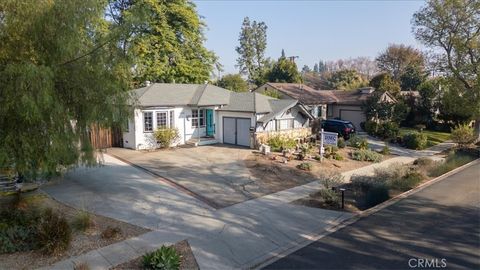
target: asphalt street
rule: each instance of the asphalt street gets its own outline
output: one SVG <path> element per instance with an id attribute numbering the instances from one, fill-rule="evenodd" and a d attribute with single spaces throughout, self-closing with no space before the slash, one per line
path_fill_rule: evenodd
<path id="1" fill-rule="evenodd" d="M 480 269 L 480 164 L 477 163 L 402 200 L 374 214 L 361 219 L 355 223 L 331 234 L 269 265 L 264 269 Z"/>

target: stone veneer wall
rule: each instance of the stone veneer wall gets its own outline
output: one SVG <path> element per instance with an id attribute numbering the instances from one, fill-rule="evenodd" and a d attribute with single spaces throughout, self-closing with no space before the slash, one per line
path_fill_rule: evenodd
<path id="1" fill-rule="evenodd" d="M 312 134 L 311 128 L 295 128 L 297 129 L 282 130 L 276 131 L 272 131 L 256 132 L 254 136 L 254 148 L 258 148 L 261 144 L 266 144 L 269 138 L 269 137 L 274 136 L 278 136 L 277 135 L 295 139 L 302 139 L 311 136 Z"/>

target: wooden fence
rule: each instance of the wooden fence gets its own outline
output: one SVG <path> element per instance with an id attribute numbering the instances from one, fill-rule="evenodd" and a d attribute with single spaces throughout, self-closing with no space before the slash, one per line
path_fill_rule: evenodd
<path id="1" fill-rule="evenodd" d="M 121 129 L 119 127 L 109 128 L 103 128 L 97 125 L 92 125 L 89 132 L 89 136 L 91 144 L 94 149 L 101 149 L 113 147 L 123 147 L 123 138 Z"/>

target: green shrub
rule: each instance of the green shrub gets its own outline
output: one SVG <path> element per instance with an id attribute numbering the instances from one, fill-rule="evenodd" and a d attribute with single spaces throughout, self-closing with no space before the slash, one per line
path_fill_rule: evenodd
<path id="1" fill-rule="evenodd" d="M 400 130 L 398 124 L 394 122 L 388 121 L 390 122 L 386 122 L 382 123 L 378 133 L 377 136 L 383 139 L 389 139 L 396 138 L 399 134 Z"/>
<path id="2" fill-rule="evenodd" d="M 180 267 L 180 256 L 177 252 L 174 247 L 170 246 L 162 246 L 161 248 L 154 251 L 146 254 L 142 257 L 143 261 L 143 269 L 160 270 L 178 270 Z"/>
<path id="3" fill-rule="evenodd" d="M 322 173 L 317 177 L 319 182 L 323 185 L 323 187 L 327 189 L 331 189 L 332 187 L 336 187 L 343 183 L 343 181 L 344 177 L 340 174 L 336 173 Z"/>
<path id="4" fill-rule="evenodd" d="M 365 195 L 365 202 L 367 207 L 372 207 L 385 201 L 389 199 L 390 198 L 389 193 L 388 187 L 385 185 L 381 184 L 377 184 L 369 187 Z"/>
<path id="5" fill-rule="evenodd" d="M 161 148 L 167 148 L 171 147 L 172 144 L 177 141 L 180 137 L 178 129 L 174 128 L 160 128 L 162 129 L 157 129 L 154 133 L 154 135 Z"/>
<path id="6" fill-rule="evenodd" d="M 0 212 L 0 253 L 8 253 L 31 250 L 36 248 L 36 224 L 40 217 L 36 211 L 30 211 L 15 209 L 8 209 Z"/>
<path id="7" fill-rule="evenodd" d="M 377 176 L 358 176 L 354 175 L 351 179 L 352 187 L 355 193 L 361 192 L 365 198 L 365 203 L 367 208 L 374 206 L 389 199 L 390 198 L 389 193 L 388 187 L 385 179 Z"/>
<path id="8" fill-rule="evenodd" d="M 474 128 L 470 126 L 465 124 L 463 125 L 459 125 L 454 128 L 451 133 L 451 138 L 454 142 L 459 144 L 460 145 L 467 145 L 472 143 L 475 141 Z"/>
<path id="9" fill-rule="evenodd" d="M 340 161 L 344 160 L 343 156 L 338 153 L 335 153 L 333 157 L 333 159 L 338 160 L 336 161 Z"/>
<path id="10" fill-rule="evenodd" d="M 54 213 L 52 209 L 46 209 L 42 215 L 37 226 L 37 242 L 39 247 L 44 253 L 49 254 L 56 254 L 63 251 L 67 249 L 71 241 L 72 235 L 71 230 L 67 221 L 64 217 L 56 213 Z"/>
<path id="11" fill-rule="evenodd" d="M 369 121 L 365 122 L 365 130 L 369 135 L 376 136 L 378 128 L 378 124 L 374 121 Z"/>
<path id="12" fill-rule="evenodd" d="M 338 139 L 337 146 L 338 144 L 338 148 L 344 148 L 346 147 L 346 143 L 343 137 L 339 137 Z"/>
<path id="13" fill-rule="evenodd" d="M 315 155 L 314 158 L 315 160 L 320 161 L 321 160 L 321 156 L 319 155 Z"/>
<path id="14" fill-rule="evenodd" d="M 382 155 L 390 155 L 391 152 L 389 147 L 387 146 L 389 145 L 385 145 L 380 152 Z"/>
<path id="15" fill-rule="evenodd" d="M 406 147 L 410 149 L 422 149 L 426 148 L 427 144 L 427 138 L 426 134 L 418 132 L 412 132 L 405 134 L 403 138 L 403 141 Z"/>
<path id="16" fill-rule="evenodd" d="M 335 191 L 331 189 L 322 189 L 317 193 L 322 199 L 325 204 L 330 206 L 333 207 L 339 207 L 341 202 L 341 200 L 339 194 Z"/>
<path id="17" fill-rule="evenodd" d="M 278 152 L 289 149 L 293 149 L 295 148 L 297 144 L 295 140 L 291 138 L 285 137 L 278 135 L 274 136 L 270 136 L 267 141 L 267 144 L 271 147 L 271 151 Z"/>
<path id="18" fill-rule="evenodd" d="M 449 154 L 443 162 L 439 162 L 431 167 L 428 171 L 429 176 L 436 177 L 446 173 L 452 170 L 476 159 L 476 157 L 468 154 L 462 153 L 461 151 L 457 151 Z"/>
<path id="19" fill-rule="evenodd" d="M 300 163 L 298 166 L 297 164 L 297 168 L 303 170 L 307 171 L 311 171 L 312 167 L 312 164 L 311 164 L 307 162 L 304 162 Z"/>
<path id="20" fill-rule="evenodd" d="M 338 148 L 334 146 L 329 145 L 325 147 L 325 150 L 324 157 L 327 158 L 331 159 L 334 158 L 337 153 L 338 149 Z"/>
<path id="21" fill-rule="evenodd" d="M 382 159 L 382 155 L 374 151 L 373 151 L 366 149 L 357 149 L 359 150 L 355 150 L 352 154 L 352 159 L 360 161 L 380 162 Z"/>
<path id="22" fill-rule="evenodd" d="M 311 149 L 309 144 L 305 143 L 301 145 L 299 151 L 300 149 L 300 153 L 298 155 L 298 159 L 300 160 L 304 160 L 307 156 L 310 150 Z"/>
<path id="23" fill-rule="evenodd" d="M 368 147 L 368 142 L 366 138 L 364 138 L 357 136 L 352 136 L 349 140 L 349 146 L 360 149 L 367 149 Z"/>
<path id="24" fill-rule="evenodd" d="M 93 222 L 90 213 L 87 212 L 82 210 L 82 211 L 77 212 L 77 213 L 72 222 L 72 227 L 76 230 L 84 232 L 85 231 L 90 228 L 93 224 Z"/>
<path id="25" fill-rule="evenodd" d="M 371 186 L 376 185 L 386 185 L 386 179 L 379 177 L 374 176 L 358 175 L 353 175 L 351 178 L 351 182 L 353 189 L 358 190 L 356 191 L 366 192 Z"/>
<path id="26" fill-rule="evenodd" d="M 414 170 L 408 172 L 403 176 L 401 178 L 397 178 L 393 179 L 389 182 L 390 188 L 402 191 L 407 191 L 415 187 L 421 182 L 424 180 L 424 176 L 420 173 Z"/>
<path id="27" fill-rule="evenodd" d="M 422 167 L 427 167 L 431 166 L 434 162 L 431 158 L 425 157 L 419 157 L 421 158 L 417 158 L 413 163 L 415 165 Z"/>

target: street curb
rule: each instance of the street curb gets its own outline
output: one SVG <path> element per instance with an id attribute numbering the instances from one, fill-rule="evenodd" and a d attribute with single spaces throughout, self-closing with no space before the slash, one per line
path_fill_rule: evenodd
<path id="1" fill-rule="evenodd" d="M 254 264 L 248 269 L 261 269 L 309 245 L 333 233 L 353 224 L 362 219 L 378 212 L 422 190 L 436 183 L 469 167 L 480 163 L 480 159 L 475 159 L 475 160 L 456 168 L 444 174 L 430 180 L 412 189 L 402 193 L 386 201 L 344 220 L 324 230 L 326 231 L 315 236 L 311 236 L 306 240 L 296 242 L 300 245 L 296 246 L 285 247 L 284 250 L 277 254 L 273 254 L 268 258 L 263 261 Z"/>
<path id="2" fill-rule="evenodd" d="M 192 191 L 186 187 L 177 183 L 166 177 L 152 171 L 142 166 L 133 163 L 116 155 L 106 152 L 104 154 L 108 155 L 125 163 L 146 173 L 167 184 L 183 192 L 188 195 L 193 197 L 205 204 L 213 210 L 217 210 L 222 208 L 221 206 L 207 198 Z"/>

